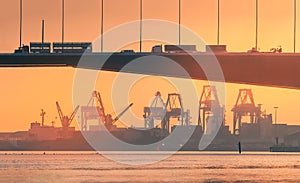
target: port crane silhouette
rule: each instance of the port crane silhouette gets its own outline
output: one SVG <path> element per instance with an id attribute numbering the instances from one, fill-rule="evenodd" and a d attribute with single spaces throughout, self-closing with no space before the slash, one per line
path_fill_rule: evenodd
<path id="1" fill-rule="evenodd" d="M 155 97 L 150 106 L 151 107 L 144 107 L 144 116 L 143 114 L 144 120 L 144 127 L 147 128 L 154 128 L 155 126 L 155 121 L 159 120 L 162 121 L 165 115 L 165 109 L 166 107 L 164 102 L 159 91 L 157 91 L 155 95 Z"/>
<path id="2" fill-rule="evenodd" d="M 128 106 L 119 114 L 114 118 L 113 119 L 111 114 L 106 114 L 105 111 L 100 93 L 101 92 L 94 91 L 93 94 L 94 96 L 97 100 L 97 106 L 98 104 L 97 110 L 101 121 L 103 122 L 107 129 L 111 129 L 120 118 L 121 117 L 133 106 L 133 103 L 132 103 Z"/>
<path id="3" fill-rule="evenodd" d="M 211 86 L 208 85 L 204 86 L 203 87 L 203 88 L 199 103 L 198 123 L 199 127 L 201 125 L 203 129 L 204 132 L 206 132 L 207 128 L 207 124 L 208 118 L 214 118 L 216 122 L 220 122 L 225 123 L 222 120 L 224 114 L 224 110 L 225 110 L 223 106 L 221 106 L 218 95 L 217 94 L 217 90 L 215 86 Z"/>
<path id="4" fill-rule="evenodd" d="M 67 130 L 68 129 L 76 114 L 79 108 L 79 105 L 76 107 L 70 116 L 70 117 L 66 115 L 64 115 L 61 108 L 59 104 L 59 102 L 56 102 L 57 109 L 61 123 L 64 130 Z"/>
<path id="5" fill-rule="evenodd" d="M 250 122 L 251 124 L 258 123 L 260 115 L 261 115 L 261 107 L 255 105 L 253 94 L 251 89 L 240 89 L 239 92 L 239 94 L 235 104 L 232 110 L 233 114 L 233 123 L 234 121 L 233 128 L 233 133 L 237 135 L 238 134 L 240 134 L 242 123 L 242 118 L 248 116 L 250 117 Z"/>
<path id="6" fill-rule="evenodd" d="M 99 120 L 99 124 L 98 126 L 100 130 L 101 128 L 100 122 L 101 123 L 109 130 L 114 129 L 112 128 L 116 127 L 115 123 L 133 106 L 133 103 L 129 104 L 123 111 L 114 118 L 113 118 L 111 114 L 107 114 L 105 113 L 105 109 L 100 92 L 96 91 L 93 91 L 92 95 L 87 105 L 88 106 L 83 106 L 81 107 L 82 117 L 82 131 L 88 130 L 87 129 L 87 121 L 90 120 L 98 119 Z M 126 125 L 122 123 L 125 127 Z M 93 105 L 95 104 L 96 106 Z"/>

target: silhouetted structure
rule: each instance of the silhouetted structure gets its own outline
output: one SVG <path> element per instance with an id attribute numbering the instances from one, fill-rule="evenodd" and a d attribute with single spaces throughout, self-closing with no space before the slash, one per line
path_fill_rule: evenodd
<path id="1" fill-rule="evenodd" d="M 161 94 L 158 90 L 158 92 L 156 92 L 155 97 L 150 106 L 151 107 L 144 107 L 144 116 L 143 114 L 144 120 L 144 127 L 147 128 L 154 128 L 155 126 L 155 121 L 157 121 L 158 120 L 160 124 L 164 118 L 166 110 L 166 107 L 164 102 L 161 96 Z"/>
<path id="2" fill-rule="evenodd" d="M 215 122 L 219 124 L 219 122 L 222 122 L 223 123 L 224 112 L 224 108 L 220 105 L 219 99 L 217 93 L 216 87 L 214 86 L 203 86 L 203 90 L 200 98 L 199 105 L 199 110 L 198 125 L 201 125 L 205 134 L 206 130 L 207 132 L 207 124 L 206 124 L 209 118 L 213 118 L 214 119 L 213 122 Z"/>
<path id="3" fill-rule="evenodd" d="M 79 106 L 77 106 L 71 114 L 70 116 L 64 115 L 62 110 L 58 102 L 56 102 L 57 109 L 61 123 L 63 130 L 66 131 L 69 129 L 70 125 L 74 118 L 79 108 Z"/>
<path id="4" fill-rule="evenodd" d="M 178 119 L 179 122 L 180 120 L 180 124 L 183 125 L 184 123 L 184 111 L 181 96 L 180 94 L 172 93 L 173 94 L 168 94 L 168 98 L 166 104 L 166 113 L 164 118 L 162 122 L 162 129 L 165 130 L 170 131 L 170 119 L 173 118 Z"/>
<path id="5" fill-rule="evenodd" d="M 240 89 L 238 97 L 235 105 L 232 110 L 233 114 L 233 133 L 236 135 L 240 134 L 240 131 L 242 123 L 242 119 L 247 116 L 250 117 L 250 123 L 253 124 L 258 122 L 258 119 L 260 115 L 260 107 L 256 107 L 255 104 L 253 96 L 252 91 L 251 89 Z"/>

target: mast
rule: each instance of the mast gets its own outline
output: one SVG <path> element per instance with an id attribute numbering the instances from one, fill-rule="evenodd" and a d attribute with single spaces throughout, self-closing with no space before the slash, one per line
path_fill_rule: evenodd
<path id="1" fill-rule="evenodd" d="M 46 112 L 42 109 L 41 110 L 41 114 L 40 115 L 42 118 L 42 126 L 44 126 L 45 116 Z"/>

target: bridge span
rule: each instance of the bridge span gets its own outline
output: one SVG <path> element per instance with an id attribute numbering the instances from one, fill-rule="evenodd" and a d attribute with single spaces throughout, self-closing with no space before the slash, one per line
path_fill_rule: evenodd
<path id="1" fill-rule="evenodd" d="M 193 79 L 203 80 L 207 80 L 206 76 L 201 68 L 195 61 L 195 58 L 203 64 L 209 64 L 212 57 L 212 55 L 208 53 L 180 54 L 160 53 L 162 54 L 144 53 L 134 53 L 130 54 L 112 53 L 90 53 L 85 56 L 97 61 L 91 65 L 86 65 L 78 64 L 82 56 L 82 53 L 62 54 L 31 54 L 0 54 L 0 67 L 77 67 L 89 69 L 96 69 L 115 72 L 124 72 L 175 77 L 188 77 L 164 65 L 164 59 L 161 62 L 165 67 L 161 69 L 151 69 L 151 67 L 141 67 L 126 69 L 122 69 L 122 68 L 136 59 L 143 58 L 147 60 L 148 56 L 162 56 L 160 57 L 170 59 L 184 68 Z M 254 85 L 276 87 L 283 88 L 300 89 L 300 54 L 290 53 L 228 53 L 219 53 L 215 55 L 219 63 L 224 74 L 225 81 L 229 83 L 248 84 Z M 151 57 L 147 62 L 151 63 Z M 220 80 L 217 78 L 213 78 L 213 80 Z M 101 68 L 97 65 L 103 65 Z"/>

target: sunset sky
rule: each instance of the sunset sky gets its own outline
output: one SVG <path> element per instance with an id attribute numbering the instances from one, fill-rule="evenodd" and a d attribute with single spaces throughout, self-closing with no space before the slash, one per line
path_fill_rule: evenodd
<path id="1" fill-rule="evenodd" d="M 54 119 L 56 126 L 60 126 L 59 120 L 55 118 L 57 114 L 55 102 L 59 101 L 64 112 L 69 114 L 72 110 L 72 88 L 74 76 L 74 69 L 70 68 L 0 68 L 0 75 L 0 112 L 0 132 L 7 131 L 28 130 L 30 122 L 40 121 L 40 110 L 43 109 L 47 112 L 46 117 L 46 122 L 49 126 Z M 293 52 L 293 0 L 260 0 L 259 11 L 259 40 L 258 47 L 263 51 L 268 51 L 274 47 L 282 46 L 284 52 Z M 255 45 L 255 0 L 221 0 L 221 26 L 220 43 L 228 45 L 228 51 L 246 51 Z M 274 106 L 278 106 L 278 121 L 283 123 L 296 124 L 300 125 L 299 105 L 300 101 L 300 91 L 294 90 L 231 84 L 227 84 L 227 96 L 226 113 L 227 124 L 232 125 L 231 110 L 238 94 L 238 88 L 252 88 L 256 104 L 263 104 L 262 108 L 267 110 L 267 113 L 274 113 Z M 23 44 L 41 41 L 41 20 L 44 19 L 46 24 L 45 35 L 46 42 L 61 42 L 61 0 L 23 0 Z M 101 11 L 100 0 L 65 0 L 65 42 L 92 42 L 100 35 L 100 17 Z M 182 24 L 197 33 L 208 44 L 216 44 L 217 26 L 217 0 L 182 0 Z M 0 0 L 0 52 L 10 53 L 19 46 L 19 0 Z M 139 19 L 139 0 L 106 0 L 104 17 L 105 21 L 105 31 L 121 24 Z M 158 19 L 178 22 L 178 0 L 144 0 L 144 19 Z M 156 78 L 146 84 L 150 86 L 141 98 L 140 94 L 142 85 L 133 88 L 130 94 L 138 97 L 132 97 L 132 102 L 136 103 L 132 109 L 137 116 L 142 117 L 143 106 L 148 104 L 151 98 L 157 90 L 161 90 L 165 100 L 168 90 L 172 90 L 171 85 L 164 88 L 158 87 L 157 82 L 163 82 Z M 108 113 L 113 113 L 110 102 L 109 89 L 116 73 L 104 73 L 106 80 L 99 89 L 103 96 L 105 106 Z M 298 34 L 297 52 L 300 52 L 300 15 L 299 13 Z M 197 89 L 201 91 L 203 82 L 198 82 Z M 150 51 L 150 45 L 144 47 L 144 51 Z M 182 44 L 186 39 L 182 37 Z M 135 35 L 139 36 L 138 29 Z M 195 117 L 192 122 L 196 123 Z"/>

